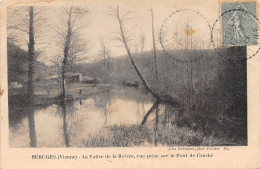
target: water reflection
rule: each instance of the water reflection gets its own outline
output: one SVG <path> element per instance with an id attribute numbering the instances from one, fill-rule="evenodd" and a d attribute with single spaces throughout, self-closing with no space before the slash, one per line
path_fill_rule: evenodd
<path id="1" fill-rule="evenodd" d="M 225 140 L 221 137 L 223 132 L 236 130 L 236 126 L 224 125 L 215 121 L 211 116 L 205 117 L 201 117 L 202 114 L 196 114 L 192 111 L 187 111 L 184 107 L 178 108 L 158 101 L 154 102 L 152 96 L 130 88 L 116 88 L 108 92 L 93 96 L 87 99 L 72 101 L 68 101 L 43 107 L 32 107 L 28 108 L 18 107 L 10 107 L 9 111 L 10 147 L 93 147 L 148 146 L 175 146 L 222 145 L 229 145 L 233 140 L 226 137 Z"/>
<path id="2" fill-rule="evenodd" d="M 158 138 L 158 125 L 159 117 L 157 116 L 159 116 L 158 112 L 159 114 L 159 110 L 158 106 L 159 106 L 157 103 L 156 109 L 156 113 L 155 116 L 156 114 L 155 121 L 154 136 L 155 136 L 154 141 L 154 145 L 157 146 Z"/>
<path id="3" fill-rule="evenodd" d="M 30 146 L 33 147 L 37 147 L 37 141 L 36 137 L 35 124 L 34 114 L 34 110 L 29 108 L 30 107 L 26 107 L 26 109 L 28 113 L 28 122 L 29 128 L 30 142 Z"/>
<path id="4" fill-rule="evenodd" d="M 143 119 L 141 123 L 141 125 L 144 125 L 146 122 L 151 113 L 156 109 L 158 109 L 158 105 L 161 103 L 157 101 L 154 105 L 153 103 L 153 105 L 146 114 Z"/>
<path id="5" fill-rule="evenodd" d="M 71 102 L 62 102 L 58 105 L 54 104 L 49 106 L 37 108 L 32 106 L 28 110 L 24 109 L 20 109 L 19 112 L 17 107 L 10 107 L 10 146 L 13 147 L 60 147 L 81 147 L 85 146 L 84 141 L 94 134 L 107 131 L 110 126 L 117 125 L 135 125 L 140 124 L 143 118 L 143 111 L 150 108 L 152 105 L 152 96 L 130 89 L 114 89 L 109 92 L 94 96 L 88 99 Z M 20 114 L 28 112 L 28 118 Z"/>
<path id="6" fill-rule="evenodd" d="M 69 147 L 70 146 L 69 141 L 69 136 L 67 126 L 67 122 L 66 115 L 67 117 L 66 105 L 66 101 L 62 100 L 61 103 L 62 112 L 63 118 L 63 133 L 66 147 Z M 73 105 L 72 106 L 73 108 Z"/>

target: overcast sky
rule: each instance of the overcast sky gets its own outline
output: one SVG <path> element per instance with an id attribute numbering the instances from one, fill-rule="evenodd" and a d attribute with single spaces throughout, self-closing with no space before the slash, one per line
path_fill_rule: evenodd
<path id="1" fill-rule="evenodd" d="M 119 25 L 115 17 L 108 15 L 113 11 L 109 8 L 119 6 L 121 14 L 129 12 L 132 19 L 128 23 L 126 29 L 134 27 L 131 31 L 133 38 L 131 52 L 140 52 L 140 35 L 145 34 L 145 40 L 144 51 L 150 51 L 152 48 L 152 38 L 151 15 L 151 6 L 153 6 L 155 34 L 157 42 L 156 44 L 158 51 L 162 49 L 159 42 L 159 34 L 161 27 L 167 17 L 168 18 L 162 30 L 166 30 L 170 34 L 175 31 L 179 32 L 179 36 L 184 36 L 184 28 L 187 23 L 191 26 L 194 31 L 193 38 L 198 40 L 200 42 L 197 46 L 202 45 L 202 41 L 205 41 L 205 48 L 209 42 L 210 36 L 210 31 L 208 27 L 208 22 L 212 25 L 219 15 L 219 5 L 217 1 L 191 0 L 152 1 L 105 1 L 100 0 L 98 1 L 86 1 L 83 3 L 73 3 L 74 6 L 79 5 L 88 11 L 85 20 L 87 27 L 82 35 L 82 36 L 88 40 L 88 46 L 89 50 L 88 55 L 90 61 L 97 57 L 98 52 L 101 48 L 98 38 L 102 39 L 107 47 L 111 50 L 111 57 L 119 57 L 126 54 L 124 47 L 117 47 L 121 45 L 118 41 L 113 39 L 119 30 Z M 39 59 L 39 61 L 49 64 L 50 59 L 57 49 L 53 43 L 51 37 L 47 37 L 49 45 L 45 46 L 46 52 Z M 61 12 L 61 7 L 47 7 L 47 18 L 51 25 L 55 25 L 60 18 Z M 186 10 L 186 11 L 176 13 L 170 17 L 171 13 L 179 9 L 189 9 L 193 11 Z M 42 5 L 55 6 L 60 5 L 55 3 L 42 4 Z M 197 11 L 202 14 L 205 18 L 202 17 L 194 12 Z M 46 28 L 46 30 L 51 31 L 51 30 Z"/>

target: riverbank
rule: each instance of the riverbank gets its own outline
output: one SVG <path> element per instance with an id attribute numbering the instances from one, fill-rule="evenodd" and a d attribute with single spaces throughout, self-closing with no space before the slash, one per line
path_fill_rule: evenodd
<path id="1" fill-rule="evenodd" d="M 97 94 L 110 91 L 113 87 L 112 85 L 108 84 L 97 84 L 95 85 L 91 84 L 73 83 L 75 84 L 71 84 L 67 85 L 67 101 L 85 99 Z M 61 90 L 58 85 L 54 85 L 52 86 L 39 86 L 35 87 L 34 98 L 34 102 L 29 104 L 36 107 L 40 106 L 60 103 L 61 99 L 60 98 Z M 27 104 L 27 97 L 26 90 L 22 88 L 18 89 L 9 89 L 8 97 L 9 101 L 9 105 L 18 105 L 23 106 Z"/>

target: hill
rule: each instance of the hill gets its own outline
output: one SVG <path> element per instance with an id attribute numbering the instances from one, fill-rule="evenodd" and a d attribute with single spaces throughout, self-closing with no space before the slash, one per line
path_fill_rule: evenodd
<path id="1" fill-rule="evenodd" d="M 8 70 L 8 81 L 9 85 L 11 82 L 17 82 L 21 84 L 26 84 L 27 82 L 28 62 L 28 56 L 27 51 L 24 50 L 12 43 L 8 43 L 7 46 L 7 50 Z M 45 76 L 46 76 L 48 68 L 46 65 L 37 61 L 35 63 L 36 70 L 35 68 L 35 81 L 39 80 L 40 79 Z"/>

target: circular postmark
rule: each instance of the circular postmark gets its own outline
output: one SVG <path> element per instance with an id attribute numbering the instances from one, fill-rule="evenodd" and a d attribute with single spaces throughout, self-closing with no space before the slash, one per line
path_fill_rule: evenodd
<path id="1" fill-rule="evenodd" d="M 205 16 L 199 12 L 195 10 L 191 9 L 178 9 L 170 14 L 164 21 L 161 26 L 160 31 L 159 38 L 161 46 L 166 54 L 168 56 L 174 60 L 178 62 L 184 62 L 182 63 L 192 62 L 196 61 L 201 58 L 205 55 L 198 51 L 200 51 L 208 48 L 211 44 L 211 27 Z"/>
<path id="2" fill-rule="evenodd" d="M 212 26 L 211 31 L 211 42 L 217 53 L 220 57 L 224 57 L 223 56 L 221 52 L 221 49 L 225 48 L 229 48 L 239 46 L 251 46 L 255 48 L 256 48 L 253 52 L 250 48 L 248 52 L 247 51 L 247 55 L 245 58 L 242 54 L 240 57 L 240 55 L 232 57 L 228 57 L 227 59 L 233 61 L 241 61 L 245 60 L 250 59 L 256 55 L 260 50 L 260 46 L 256 46 L 257 36 L 259 28 L 259 21 L 255 15 L 249 11 L 244 9 L 240 9 L 236 8 L 237 9 L 230 9 L 222 13 L 221 14 L 215 21 Z M 223 24 L 222 27 L 222 43 L 219 43 L 220 41 L 216 44 L 216 40 L 213 39 L 219 35 L 215 36 L 213 35 L 219 32 L 215 29 L 215 28 L 218 22 L 221 22 L 222 19 L 222 22 L 226 22 L 230 27 L 230 29 L 223 28 Z M 242 24 L 237 15 L 238 12 L 249 21 L 251 20 L 252 21 L 246 24 L 250 25 L 254 22 L 257 24 L 253 29 L 249 30 L 251 32 L 247 32 L 240 24 Z M 250 39 L 252 43 L 248 44 L 249 40 Z M 237 42 L 239 44 L 234 44 Z M 231 19 L 234 18 L 233 20 Z"/>

